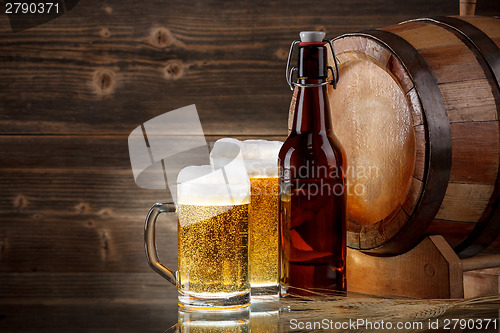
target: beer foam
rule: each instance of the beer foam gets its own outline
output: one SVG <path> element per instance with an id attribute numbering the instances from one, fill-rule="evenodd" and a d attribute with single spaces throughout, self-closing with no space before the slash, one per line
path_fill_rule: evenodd
<path id="1" fill-rule="evenodd" d="M 278 141 L 256 140 L 248 140 L 242 141 L 231 138 L 224 138 L 216 141 L 210 155 L 211 163 L 215 166 L 226 163 L 232 154 L 233 153 L 226 148 L 225 144 L 230 143 L 236 144 L 240 146 L 245 167 L 250 178 L 255 178 L 278 177 L 278 155 L 283 142 Z"/>
<path id="2" fill-rule="evenodd" d="M 235 174 L 231 169 L 231 164 L 228 166 L 216 169 L 209 165 L 197 166 L 190 166 L 181 170 L 177 179 L 177 204 L 194 205 L 227 206 L 242 204 L 248 204 L 250 201 L 250 183 L 246 174 Z"/>

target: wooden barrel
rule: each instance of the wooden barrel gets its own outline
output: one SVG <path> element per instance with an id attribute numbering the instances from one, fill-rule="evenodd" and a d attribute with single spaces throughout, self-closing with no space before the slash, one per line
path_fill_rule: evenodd
<path id="1" fill-rule="evenodd" d="M 329 89 L 333 128 L 346 151 L 348 164 L 348 246 L 377 253 L 394 254 L 404 252 L 414 246 L 428 233 L 441 233 L 461 257 L 468 257 L 476 254 L 496 238 L 500 228 L 500 170 L 499 166 L 500 146 L 499 126 L 500 104 L 499 82 L 500 78 L 500 19 L 486 17 L 467 16 L 422 18 L 375 30 L 343 35 L 333 41 L 340 72 L 340 78 L 337 89 Z"/>

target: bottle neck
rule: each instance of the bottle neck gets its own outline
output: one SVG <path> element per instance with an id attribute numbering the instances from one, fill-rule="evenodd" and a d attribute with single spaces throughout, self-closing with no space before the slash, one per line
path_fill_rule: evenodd
<path id="1" fill-rule="evenodd" d="M 320 86 L 306 86 L 308 85 L 324 83 L 327 78 L 327 72 L 326 59 L 327 55 L 325 46 L 315 44 L 315 45 L 300 46 L 299 53 L 298 73 L 299 78 L 298 83 L 302 86 L 297 86 L 297 92 L 294 114 L 294 119 L 292 129 L 292 134 L 328 132 L 332 130 L 331 121 L 330 110 L 326 85 Z"/>
<path id="2" fill-rule="evenodd" d="M 327 74 L 327 52 L 326 47 L 323 42 L 319 43 L 300 43 L 299 51 L 298 66 L 298 75 L 299 79 L 321 79 L 326 80 Z"/>

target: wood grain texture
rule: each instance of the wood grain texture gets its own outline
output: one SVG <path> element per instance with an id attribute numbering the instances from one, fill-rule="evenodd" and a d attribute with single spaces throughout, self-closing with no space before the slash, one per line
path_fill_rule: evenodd
<path id="1" fill-rule="evenodd" d="M 142 289 L 144 295 L 150 295 L 149 299 L 144 299 L 139 291 L 131 299 L 91 298 L 93 296 L 103 296 L 92 293 L 79 299 L 70 294 L 64 299 L 57 299 L 50 295 L 37 301 L 28 298 L 23 302 L 5 298 L 0 305 L 0 321 L 2 328 L 2 332 L 59 332 L 63 331 L 80 332 L 162 332 L 176 324 L 178 316 L 177 309 L 176 294 L 162 291 L 162 285 L 150 285 L 146 290 Z M 98 284 L 103 279 L 95 279 L 91 276 L 85 275 L 72 280 L 73 285 L 84 285 L 83 281 L 104 288 L 105 284 Z M 128 277 L 114 276 L 114 280 L 109 279 L 108 287 L 122 282 L 129 287 L 138 287 L 127 284 Z M 28 284 L 38 290 L 48 286 L 46 285 L 41 286 L 34 284 Z M 129 294 L 126 290 L 122 290 L 124 295 Z M 41 280 L 46 278 L 42 276 L 37 277 Z M 22 279 L 26 284 L 30 280 Z M 50 278 L 44 280 L 50 282 Z"/>
<path id="2" fill-rule="evenodd" d="M 500 36 L 500 28 L 498 25 L 494 26 L 489 26 L 486 18 L 478 16 L 469 16 L 461 18 L 464 20 L 471 23 L 489 35 L 496 36 Z"/>
<path id="3" fill-rule="evenodd" d="M 415 140 L 416 144 L 415 159 L 415 167 L 413 171 L 413 177 L 421 181 L 425 178 L 426 158 L 426 151 L 427 147 L 426 134 L 426 127 L 422 124 L 423 125 L 414 126 Z"/>
<path id="4" fill-rule="evenodd" d="M 468 298 L 471 297 L 477 297 L 491 295 L 495 295 L 500 293 L 500 267 L 495 267 L 497 268 L 484 269 L 473 271 L 468 272 L 464 272 L 464 297 Z"/>
<path id="5" fill-rule="evenodd" d="M 488 121 L 486 122 L 458 123 L 451 123 L 450 128 L 452 135 L 452 156 L 453 162 L 451 168 L 450 182 L 484 184 L 494 184 L 497 177 L 498 168 L 500 167 L 500 156 L 499 123 L 496 121 Z M 479 161 L 474 164 L 470 161 Z"/>
<path id="6" fill-rule="evenodd" d="M 485 78 L 477 80 L 459 81 L 440 85 L 440 89 L 442 93 L 443 99 L 448 111 L 448 115 L 451 123 L 458 122 L 490 121 L 494 120 L 498 120 L 497 111 L 495 103 L 495 92 L 492 92 L 492 83 Z M 469 93 L 474 90 L 473 94 Z"/>
<path id="7" fill-rule="evenodd" d="M 476 256 L 472 258 L 463 259 L 461 260 L 463 269 L 464 272 L 477 270 L 482 269 L 488 269 L 493 268 L 500 267 L 500 254 L 495 255 L 483 256 Z"/>
<path id="8" fill-rule="evenodd" d="M 347 8 L 337 10 L 335 17 L 312 5 L 307 12 L 298 11 L 299 0 L 282 7 L 279 2 L 255 4 L 249 2 L 225 5 L 220 14 L 214 16 L 213 11 L 218 11 L 217 3 L 206 3 L 199 1 L 194 3 L 152 1 L 148 5 L 108 3 L 81 3 L 68 14 L 45 25 L 14 35 L 5 28 L 0 35 L 0 74 L 4 96 L 0 123 L 3 133 L 29 132 L 34 133 L 127 133 L 135 126 L 157 115 L 187 104 L 197 104 L 205 131 L 212 134 L 243 132 L 249 134 L 264 132 L 275 134 L 286 133 L 286 112 L 290 97 L 283 75 L 287 48 L 302 26 L 326 29 L 332 35 L 360 29 L 352 16 L 342 17 L 342 12 L 347 13 Z M 375 26 L 384 22 L 383 18 L 374 15 L 367 26 Z M 53 112 L 62 108 L 66 110 L 55 119 Z M 236 130 L 235 124 L 246 122 L 246 127 Z M 358 13 L 359 21 L 364 21 L 362 13 Z M 268 13 L 277 12 L 283 19 Z M 266 120 L 262 119 L 261 114 L 266 114 Z"/>
<path id="9" fill-rule="evenodd" d="M 404 5 L 394 0 L 388 0 L 374 4 L 365 0 L 357 0 L 341 6 L 332 1 L 310 3 L 305 7 L 300 0 L 288 1 L 285 6 L 279 1 L 220 3 L 216 1 L 172 1 L 167 3 L 157 0 L 146 3 L 101 2 L 91 1 L 81 2 L 67 14 L 43 25 L 13 35 L 6 23 L 0 30 L 0 88 L 2 92 L 0 127 L 2 133 L 36 133 L 125 134 L 142 122 L 172 109 L 195 103 L 198 107 L 205 132 L 212 134 L 257 133 L 284 134 L 290 94 L 283 76 L 289 43 L 297 37 L 297 32 L 306 29 L 323 29 L 332 37 L 345 33 L 391 24 L 418 16 L 452 14 L 457 12 L 456 3 L 452 1 L 432 5 L 422 0 L 415 0 Z M 500 11 L 497 4 L 489 4 L 486 9 Z M 234 125 L 245 122 L 243 129 Z"/>
<path id="10" fill-rule="evenodd" d="M 452 221 L 436 219 L 431 225 L 427 231 L 430 234 L 437 234 L 446 235 L 445 238 L 448 243 L 453 247 L 454 247 L 463 242 L 470 233 L 475 228 L 475 223 L 471 222 Z M 491 248 L 494 252 L 498 245 L 492 244 Z M 498 252 L 498 248 L 496 251 Z"/>
<path id="11" fill-rule="evenodd" d="M 444 45 L 460 43 L 460 39 L 451 32 L 449 32 L 438 26 L 422 22 L 416 22 L 411 25 L 409 29 L 402 30 L 397 32 L 397 35 L 403 38 L 411 44 L 415 48 L 418 50 L 425 49 L 429 49 L 442 46 Z"/>
<path id="12" fill-rule="evenodd" d="M 460 5 L 460 15 L 473 15 L 475 14 L 476 6 L 476 0 L 461 0 L 459 1 Z"/>
<path id="13" fill-rule="evenodd" d="M 132 300 L 160 302 L 165 302 L 177 293 L 177 288 L 152 271 L 145 273 L 92 273 L 88 272 L 84 273 L 0 273 L 3 282 L 0 288 L 1 299 L 12 304 L 25 304 L 31 302 L 43 302 L 47 304 L 66 304 L 71 297 L 89 303 L 94 299 L 94 303 L 105 300 L 120 303 L 126 303 Z M 89 283 L 80 283 L 86 279 Z"/>
<path id="14" fill-rule="evenodd" d="M 165 303 L 125 303 L 104 302 L 89 304 L 75 300 L 71 303 L 51 305 L 52 304 L 0 304 L 1 325 L 3 333 L 35 332 L 56 332 L 69 331 L 79 333 L 93 332 L 98 333 L 142 332 L 147 333 L 164 332 L 177 323 L 177 305 Z"/>
<path id="15" fill-rule="evenodd" d="M 420 125 L 423 125 L 424 121 L 424 117 L 422 108 L 421 104 L 419 100 L 418 94 L 415 88 L 412 88 L 412 89 L 408 91 L 406 95 L 408 103 L 412 108 L 412 113 L 411 111 L 412 117 L 413 125 L 415 128 Z M 416 137 L 416 141 L 420 140 Z M 416 132 L 416 136 L 418 135 Z M 414 130 L 417 131 L 417 129 Z"/>
<path id="16" fill-rule="evenodd" d="M 412 216 L 411 215 L 416 207 L 420 198 L 423 186 L 423 185 L 422 181 L 414 177 L 413 176 L 409 185 L 410 187 L 406 200 L 402 203 L 402 207 L 408 216 Z"/>
<path id="17" fill-rule="evenodd" d="M 493 192 L 494 185 L 474 184 L 449 183 L 447 189 L 446 194 L 439 211 L 436 216 L 436 219 L 467 222 L 475 222 L 480 218 L 484 211 L 484 209 L 487 205 Z M 465 206 L 464 201 L 469 204 Z"/>
<path id="18" fill-rule="evenodd" d="M 430 48 L 425 48 L 420 50 L 420 54 L 424 57 L 431 68 L 436 79 L 439 84 L 451 82 L 459 82 L 480 79 L 484 78 L 483 70 L 477 61 L 470 61 L 475 59 L 475 56 L 466 45 L 459 41 L 455 40 L 456 43 L 442 45 Z M 442 66 L 443 61 L 448 66 Z"/>

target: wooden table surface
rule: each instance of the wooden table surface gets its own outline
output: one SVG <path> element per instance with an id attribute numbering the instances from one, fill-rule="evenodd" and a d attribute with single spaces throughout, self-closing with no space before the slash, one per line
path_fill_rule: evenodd
<path id="1" fill-rule="evenodd" d="M 150 300 L 84 301 L 76 299 L 69 299 L 64 302 L 53 302 L 49 300 L 41 304 L 0 304 L 0 329 L 1 333 L 28 332 L 90 332 L 94 333 L 105 332 L 188 332 L 186 325 L 196 326 L 196 332 L 214 333 L 223 331 L 214 328 L 214 324 L 224 328 L 224 332 L 250 332 L 255 333 L 304 332 L 293 327 L 291 319 L 295 316 L 291 315 L 288 308 L 280 307 L 274 304 L 269 306 L 252 306 L 248 312 L 225 314 L 223 319 L 218 315 L 198 313 L 191 316 L 190 320 L 197 324 L 187 323 L 182 319 L 185 314 L 178 312 L 175 296 L 171 291 L 174 287 L 167 287 L 170 298 L 166 299 Z M 472 309 L 440 318 L 443 325 L 443 319 L 476 320 L 497 319 L 496 330 L 492 323 L 488 329 L 452 330 L 436 330 L 427 328 L 428 320 L 422 321 L 423 329 L 411 329 L 404 332 L 498 332 L 499 322 L 499 310 L 489 310 Z M 356 332 L 383 332 L 383 330 L 369 330 L 353 329 L 341 331 Z M 315 317 L 311 315 L 314 320 L 320 321 L 324 319 L 336 321 L 336 317 Z M 366 318 L 358 316 L 353 316 L 349 318 L 353 321 Z M 241 321 L 243 317 L 244 323 L 235 324 L 236 319 Z M 348 319 L 343 318 L 338 322 L 346 322 Z M 312 330 L 317 333 L 322 330 Z M 182 326 L 184 330 L 178 330 Z M 163 293 L 165 289 L 158 292 Z"/>

